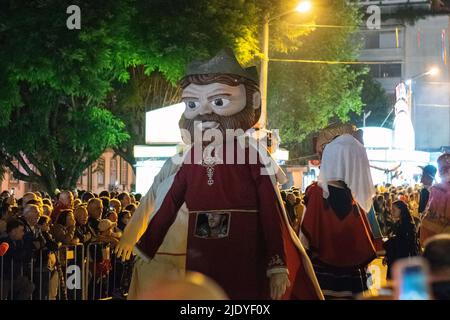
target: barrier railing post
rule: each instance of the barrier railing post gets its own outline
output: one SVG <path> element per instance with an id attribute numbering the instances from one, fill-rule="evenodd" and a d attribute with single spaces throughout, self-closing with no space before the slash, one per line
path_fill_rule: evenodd
<path id="1" fill-rule="evenodd" d="M 30 278 L 32 284 L 34 279 L 33 275 L 34 277 L 33 270 L 34 258 L 32 258 L 30 262 L 31 267 L 30 274 Z M 30 299 L 33 300 L 33 296 L 34 290 L 33 291 L 30 295 Z"/>
<path id="2" fill-rule="evenodd" d="M 39 299 L 42 300 L 42 280 L 43 268 L 42 249 L 40 252 L 40 263 L 39 276 L 40 280 L 39 283 Z"/>
<path id="3" fill-rule="evenodd" d="M 13 290 L 14 286 L 13 287 L 14 279 L 14 263 L 12 259 L 11 262 L 11 300 L 15 299 L 14 298 L 14 294 Z"/>
<path id="4" fill-rule="evenodd" d="M 96 269 L 97 251 L 97 245 L 94 245 L 94 255 L 93 272 L 93 293 L 92 300 L 95 300 L 95 296 L 96 278 Z"/>
<path id="5" fill-rule="evenodd" d="M 81 273 L 81 284 L 82 286 L 80 294 L 81 294 L 81 300 L 84 300 L 84 293 L 85 289 L 84 284 L 84 280 L 86 277 L 84 266 L 85 264 L 85 246 L 83 245 L 81 245 L 81 269 L 80 267 Z"/>
<path id="6" fill-rule="evenodd" d="M 57 254 L 57 260 L 56 264 L 60 263 L 61 259 L 61 255 L 62 247 L 58 249 Z M 57 297 L 58 295 L 58 300 L 61 300 L 61 286 L 59 284 L 59 280 L 58 283 L 58 290 Z M 56 271 L 58 274 L 58 281 L 60 276 L 59 273 L 59 272 L 57 269 Z M 59 266 L 55 265 L 56 268 L 59 268 L 57 267 Z"/>
<path id="7" fill-rule="evenodd" d="M 54 300 L 56 295 L 56 299 L 85 300 L 94 300 L 115 297 L 116 293 L 120 298 L 126 291 L 129 270 L 128 263 L 123 264 L 111 250 L 110 243 L 90 243 L 87 247 L 82 244 L 64 246 L 56 251 L 50 251 L 42 250 L 36 251 L 31 260 L 18 264 L 18 261 L 11 260 L 6 262 L 4 258 L 0 256 L 0 300 L 9 299 Z M 34 290 L 30 293 L 22 290 L 22 281 L 34 286 Z M 6 273 L 11 272 L 10 278 Z M 60 268 L 58 271 L 58 263 Z"/>
<path id="8" fill-rule="evenodd" d="M 90 244 L 88 244 L 85 254 L 85 258 L 86 262 L 83 266 L 85 272 L 84 273 L 84 285 L 83 300 L 88 300 L 88 286 L 89 272 L 88 265 L 89 267 L 90 258 L 89 249 Z"/>
<path id="9" fill-rule="evenodd" d="M 112 262 L 113 279 L 113 283 L 112 294 L 115 294 L 116 292 L 116 283 L 117 279 L 116 275 L 117 269 L 117 261 L 116 256 L 113 252 L 112 256 L 113 264 Z"/>
<path id="10" fill-rule="evenodd" d="M 3 293 L 4 279 L 3 275 L 4 271 L 4 264 L 3 255 L 1 258 L 1 266 L 0 283 L 0 300 L 3 300 Z"/>

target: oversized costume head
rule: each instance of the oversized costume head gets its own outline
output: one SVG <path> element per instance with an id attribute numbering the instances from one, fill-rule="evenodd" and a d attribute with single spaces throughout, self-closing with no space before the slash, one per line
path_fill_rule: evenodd
<path id="1" fill-rule="evenodd" d="M 328 184 L 332 181 L 343 181 L 351 191 L 356 202 L 368 213 L 372 204 L 372 200 L 375 190 L 371 175 L 369 162 L 365 148 L 352 134 L 343 134 L 335 138 L 324 147 L 321 163 L 319 178 L 319 184 L 322 188 L 324 198 L 328 198 L 329 194 Z"/>
<path id="2" fill-rule="evenodd" d="M 259 119 L 261 111 L 261 102 L 256 67 L 244 68 L 238 63 L 231 49 L 225 49 L 208 61 L 197 61 L 190 64 L 187 69 L 185 77 L 181 81 L 182 91 L 182 99 L 186 106 L 179 123 L 180 129 L 185 129 L 190 135 L 190 141 L 193 141 L 194 131 L 199 129 L 194 126 L 201 126 L 200 130 L 219 129 L 225 138 L 227 129 L 232 130 L 241 129 L 245 131 L 253 127 Z M 189 140 L 184 137 L 184 141 Z"/>
<path id="3" fill-rule="evenodd" d="M 356 127 L 351 124 L 332 124 L 324 129 L 319 133 L 316 144 L 316 151 L 321 157 L 325 146 L 335 139 L 337 137 L 346 134 L 356 135 L 357 131 Z"/>
<path id="4" fill-rule="evenodd" d="M 437 162 L 439 170 L 440 175 L 443 176 L 449 176 L 450 179 L 450 153 L 444 153 L 438 158 Z"/>

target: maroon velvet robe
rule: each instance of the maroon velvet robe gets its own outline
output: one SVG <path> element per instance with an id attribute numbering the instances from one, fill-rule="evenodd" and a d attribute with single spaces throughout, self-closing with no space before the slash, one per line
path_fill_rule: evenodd
<path id="1" fill-rule="evenodd" d="M 310 248 L 317 260 L 330 266 L 346 268 L 366 267 L 376 256 L 376 251 L 373 242 L 373 237 L 366 214 L 354 201 L 353 210 L 344 219 L 340 220 L 334 212 L 331 206 L 326 206 L 322 188 L 317 183 L 313 183 L 308 189 L 306 193 L 308 200 L 301 228 L 302 231 L 308 240 Z"/>
<path id="2" fill-rule="evenodd" d="M 175 176 L 174 181 L 160 207 L 137 246 L 140 252 L 151 258 L 155 255 L 169 228 L 175 219 L 179 208 L 185 201 L 190 211 L 187 247 L 186 269 L 203 273 L 216 281 L 225 291 L 231 299 L 270 299 L 269 280 L 266 274 L 267 270 L 274 268 L 288 268 L 291 285 L 283 298 L 319 299 L 319 297 L 310 275 L 305 270 L 302 260 L 289 235 L 287 226 L 280 210 L 278 198 L 271 181 L 270 176 L 261 174 L 262 163 L 260 164 L 216 164 L 213 169 L 213 185 L 208 185 L 207 167 L 197 164 L 183 164 Z M 227 221 L 223 228 L 225 236 L 218 238 L 203 237 L 203 228 L 199 220 L 204 212 L 224 213 L 227 217 Z M 192 153 L 186 156 L 193 159 Z M 245 155 L 248 159 L 248 148 Z"/>

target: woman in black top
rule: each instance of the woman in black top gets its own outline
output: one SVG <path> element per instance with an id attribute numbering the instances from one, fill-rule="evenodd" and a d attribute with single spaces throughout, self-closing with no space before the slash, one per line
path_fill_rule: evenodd
<path id="1" fill-rule="evenodd" d="M 405 202 L 401 201 L 395 201 L 392 206 L 392 218 L 394 221 L 389 238 L 384 244 L 386 252 L 385 262 L 388 268 L 387 273 L 387 278 L 391 280 L 391 272 L 392 266 L 397 260 L 418 255 L 419 253 L 417 237 L 414 221 Z"/>

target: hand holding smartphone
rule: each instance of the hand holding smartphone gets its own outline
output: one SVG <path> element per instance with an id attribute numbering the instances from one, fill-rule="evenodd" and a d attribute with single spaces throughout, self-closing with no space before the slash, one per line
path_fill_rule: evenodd
<path id="1" fill-rule="evenodd" d="M 432 300 L 431 290 L 429 280 L 429 267 L 427 261 L 420 257 L 414 257 L 412 258 L 402 259 L 395 263 L 393 270 L 395 286 L 395 296 L 397 300 Z"/>

